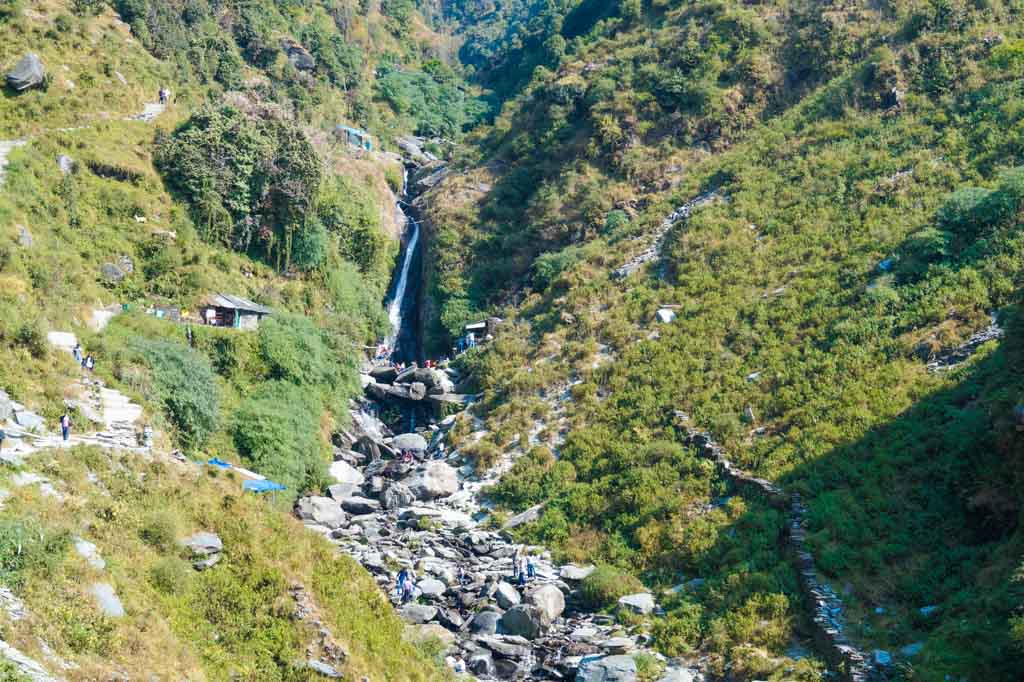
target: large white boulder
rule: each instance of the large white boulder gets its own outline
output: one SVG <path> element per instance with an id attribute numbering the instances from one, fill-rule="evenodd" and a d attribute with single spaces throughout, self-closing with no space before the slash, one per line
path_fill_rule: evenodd
<path id="1" fill-rule="evenodd" d="M 618 601 L 619 605 L 627 608 L 639 614 L 646 615 L 654 611 L 656 604 L 653 596 L 649 593 L 638 593 L 621 597 Z"/>
<path id="2" fill-rule="evenodd" d="M 329 469 L 330 475 L 334 478 L 337 483 L 348 483 L 358 487 L 362 485 L 365 479 L 362 473 L 354 467 L 341 459 L 332 463 Z"/>
<path id="3" fill-rule="evenodd" d="M 565 599 L 561 590 L 556 586 L 552 584 L 547 584 L 529 592 L 527 598 L 527 602 L 536 606 L 541 612 L 548 623 L 552 622 L 560 616 L 565 610 Z"/>
<path id="4" fill-rule="evenodd" d="M 452 495 L 459 491 L 459 482 L 456 469 L 441 461 L 435 461 L 427 464 L 405 479 L 404 482 L 419 500 L 431 500 Z"/>
<path id="5" fill-rule="evenodd" d="M 313 496 L 300 499 L 296 505 L 296 514 L 302 521 L 310 521 L 330 529 L 335 529 L 345 526 L 347 518 L 345 513 L 338 502 L 326 497 Z"/>

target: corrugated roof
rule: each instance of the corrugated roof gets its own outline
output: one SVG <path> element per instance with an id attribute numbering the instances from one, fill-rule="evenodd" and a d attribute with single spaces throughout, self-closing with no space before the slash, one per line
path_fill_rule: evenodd
<path id="1" fill-rule="evenodd" d="M 273 311 L 270 308 L 257 304 L 249 300 L 228 294 L 218 293 L 207 297 L 205 301 L 205 305 L 222 308 L 234 309 L 264 314 L 269 314 Z"/>

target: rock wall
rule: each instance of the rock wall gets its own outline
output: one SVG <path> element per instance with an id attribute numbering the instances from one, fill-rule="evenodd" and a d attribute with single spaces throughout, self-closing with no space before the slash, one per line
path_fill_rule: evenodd
<path id="1" fill-rule="evenodd" d="M 764 479 L 756 477 L 737 468 L 728 458 L 723 447 L 715 442 L 709 433 L 688 428 L 687 443 L 697 449 L 699 454 L 714 461 L 723 477 L 739 492 L 761 497 L 774 507 L 786 512 L 787 520 L 784 537 L 780 538 L 798 573 L 802 594 L 811 613 L 814 640 L 818 650 L 847 682 L 880 682 L 887 679 L 886 671 L 874 664 L 869 654 L 859 649 L 846 634 L 842 600 L 827 583 L 820 579 L 813 555 L 806 541 L 806 508 L 798 494 L 787 495 L 782 488 Z"/>

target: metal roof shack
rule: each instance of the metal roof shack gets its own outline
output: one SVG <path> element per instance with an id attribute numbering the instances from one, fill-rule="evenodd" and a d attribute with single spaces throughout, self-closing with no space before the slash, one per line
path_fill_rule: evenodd
<path id="1" fill-rule="evenodd" d="M 272 313 L 270 308 L 260 305 L 246 299 L 231 295 L 218 293 L 209 296 L 201 303 L 199 311 L 203 323 L 212 326 L 231 327 L 241 329 L 258 329 L 260 319 Z"/>
<path id="2" fill-rule="evenodd" d="M 373 150 L 372 137 L 370 134 L 363 130 L 343 125 L 337 125 L 335 130 L 337 135 L 344 137 L 347 143 L 362 150 L 369 151 Z"/>

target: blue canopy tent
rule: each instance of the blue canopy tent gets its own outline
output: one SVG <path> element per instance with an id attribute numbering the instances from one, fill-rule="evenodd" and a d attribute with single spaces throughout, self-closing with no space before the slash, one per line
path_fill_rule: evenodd
<path id="1" fill-rule="evenodd" d="M 256 493 L 275 492 L 281 490 L 285 490 L 287 486 L 265 479 L 261 480 L 247 480 L 243 482 L 243 489 L 249 491 Z"/>

